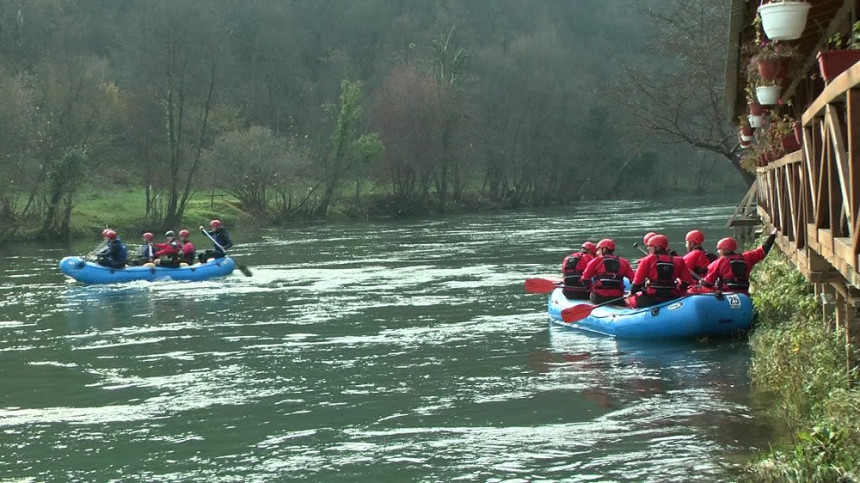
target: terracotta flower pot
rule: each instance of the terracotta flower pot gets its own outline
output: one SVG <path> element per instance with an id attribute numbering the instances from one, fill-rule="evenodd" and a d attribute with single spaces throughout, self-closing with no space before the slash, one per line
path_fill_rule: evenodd
<path id="1" fill-rule="evenodd" d="M 748 103 L 749 110 L 749 114 L 753 116 L 759 116 L 763 115 L 764 111 L 763 105 L 756 101 L 752 101 Z"/>
<path id="2" fill-rule="evenodd" d="M 741 127 L 741 134 L 744 136 L 753 136 L 753 128 L 749 125 L 744 123 Z"/>
<path id="3" fill-rule="evenodd" d="M 793 127 L 793 131 L 796 139 L 798 143 L 802 146 L 803 142 L 803 129 L 802 125 L 799 121 L 794 123 Z"/>
<path id="4" fill-rule="evenodd" d="M 780 80 L 786 77 L 789 64 L 787 59 L 782 58 L 780 59 L 761 59 L 757 60 L 757 68 L 761 78 L 766 81 L 771 81 Z"/>
<path id="5" fill-rule="evenodd" d="M 829 82 L 860 60 L 860 50 L 852 49 L 847 50 L 842 50 L 822 51 L 817 54 L 818 61 L 821 74 L 825 82 Z"/>
<path id="6" fill-rule="evenodd" d="M 790 132 L 781 138 L 781 143 L 782 147 L 786 153 L 791 153 L 797 151 L 801 148 L 801 144 L 797 140 L 794 132 Z"/>

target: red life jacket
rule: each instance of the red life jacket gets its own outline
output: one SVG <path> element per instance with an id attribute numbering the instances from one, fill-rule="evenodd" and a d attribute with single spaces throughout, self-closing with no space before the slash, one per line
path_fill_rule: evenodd
<path id="1" fill-rule="evenodd" d="M 676 281 L 674 257 L 667 254 L 656 254 L 656 263 L 647 277 L 649 282 L 646 294 L 660 298 L 672 298 L 677 296 L 678 288 L 677 290 Z"/>
<path id="2" fill-rule="evenodd" d="M 723 291 L 735 291 L 747 293 L 749 289 L 748 265 L 746 259 L 740 254 L 731 254 L 722 258 L 725 260 L 720 268 L 717 286 Z"/>
<path id="3" fill-rule="evenodd" d="M 562 292 L 569 297 L 576 293 L 588 293 L 589 290 L 582 279 L 582 274 L 585 268 L 592 257 L 585 253 L 574 253 L 565 258 L 563 264 L 564 287 Z"/>
<path id="4" fill-rule="evenodd" d="M 602 296 L 622 296 L 624 293 L 624 285 L 623 281 L 624 277 L 621 273 L 621 264 L 617 256 L 608 254 L 602 256 L 602 262 L 595 272 L 594 292 Z"/>

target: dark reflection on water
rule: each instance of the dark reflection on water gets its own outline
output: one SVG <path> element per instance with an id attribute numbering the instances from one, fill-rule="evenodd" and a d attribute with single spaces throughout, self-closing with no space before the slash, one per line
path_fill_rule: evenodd
<path id="1" fill-rule="evenodd" d="M 5 390 L 0 395 L 0 473 L 11 478 L 105 480 L 109 479 L 250 480 L 477 480 L 724 481 L 734 479 L 736 463 L 765 445 L 772 427 L 751 401 L 747 376 L 749 353 L 744 341 L 713 341 L 682 344 L 632 344 L 547 326 L 546 298 L 522 292 L 525 277 L 556 274 L 561 259 L 579 240 L 613 234 L 624 256 L 637 257 L 631 244 L 652 229 L 666 231 L 678 246 L 693 219 L 712 241 L 726 234 L 722 227 L 732 205 L 685 208 L 649 203 L 604 203 L 557 211 L 506 213 L 411 222 L 336 225 L 234 234 L 239 243 L 235 256 L 254 270 L 254 276 L 195 283 L 164 282 L 87 287 L 64 281 L 55 264 L 65 254 L 87 252 L 88 244 L 6 255 L 0 268 L 0 382 Z"/>

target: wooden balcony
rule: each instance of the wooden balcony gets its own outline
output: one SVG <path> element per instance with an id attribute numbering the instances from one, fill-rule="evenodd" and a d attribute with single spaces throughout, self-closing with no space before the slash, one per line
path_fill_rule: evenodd
<path id="1" fill-rule="evenodd" d="M 860 287 L 859 257 L 860 249 L 860 156 L 860 100 L 860 62 L 830 82 L 803 114 L 803 150 L 788 155 L 758 170 L 758 212 L 764 222 L 779 229 L 778 245 L 811 282 L 834 282 L 845 287 L 844 292 L 849 293 Z"/>

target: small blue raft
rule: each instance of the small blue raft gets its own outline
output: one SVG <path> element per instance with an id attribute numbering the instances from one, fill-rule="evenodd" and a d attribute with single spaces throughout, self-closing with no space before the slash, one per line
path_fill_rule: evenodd
<path id="1" fill-rule="evenodd" d="M 753 317 L 753 306 L 749 296 L 742 294 L 723 293 L 719 298 L 713 294 L 691 295 L 683 297 L 650 307 L 635 309 L 630 309 L 614 306 L 603 306 L 594 308 L 588 317 L 567 324 L 562 319 L 561 310 L 580 304 L 589 302 L 585 300 L 569 300 L 562 293 L 561 289 L 555 289 L 549 297 L 548 310 L 552 323 L 575 329 L 606 335 L 621 339 L 686 339 L 710 336 L 738 336 L 751 328 Z"/>
<path id="2" fill-rule="evenodd" d="M 122 283 L 141 280 L 150 281 L 164 280 L 197 281 L 228 275 L 233 272 L 235 265 L 234 261 L 228 257 L 208 260 L 206 263 L 174 268 L 151 266 L 137 266 L 118 269 L 102 266 L 79 257 L 70 256 L 64 258 L 60 261 L 59 268 L 64 274 L 80 282 L 91 284 L 99 284 Z"/>

